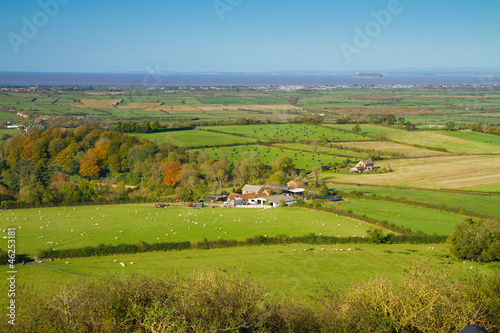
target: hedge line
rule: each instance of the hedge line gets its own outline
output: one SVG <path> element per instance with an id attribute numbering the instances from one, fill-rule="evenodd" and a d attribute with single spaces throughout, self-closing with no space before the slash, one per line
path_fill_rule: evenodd
<path id="1" fill-rule="evenodd" d="M 304 235 L 305 236 L 292 237 L 285 235 L 280 235 L 269 237 L 261 235 L 254 238 L 243 238 L 238 241 L 232 239 L 226 240 L 205 240 L 201 242 L 175 242 L 150 244 L 145 242 L 138 242 L 134 244 L 107 245 L 101 244 L 95 247 L 89 246 L 80 248 L 61 250 L 44 250 L 37 253 L 37 257 L 41 259 L 58 258 L 74 258 L 81 257 L 102 256 L 116 254 L 130 254 L 157 251 L 202 249 L 221 248 L 229 248 L 243 246 L 271 245 L 299 243 L 317 245 L 326 244 L 371 244 L 376 242 L 367 237 L 347 237 L 319 236 L 314 234 Z M 405 235 L 387 234 L 383 239 L 383 243 L 392 244 L 400 244 L 404 243 L 413 244 L 445 243 L 447 236 L 427 235 Z"/>

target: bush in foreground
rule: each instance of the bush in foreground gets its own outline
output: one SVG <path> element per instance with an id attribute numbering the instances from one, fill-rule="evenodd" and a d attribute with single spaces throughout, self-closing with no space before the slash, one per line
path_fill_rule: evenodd
<path id="1" fill-rule="evenodd" d="M 175 277 L 160 279 L 136 276 L 121 278 L 114 277 L 88 282 L 70 282 L 62 286 L 59 292 L 51 297 L 39 297 L 29 287 L 23 286 L 19 299 L 21 303 L 16 330 L 27 332 L 254 332 L 457 332 L 467 324 L 475 324 L 494 332 L 500 325 L 498 310 L 500 306 L 500 272 L 488 278 L 473 276 L 463 283 L 455 284 L 445 270 L 439 271 L 432 270 L 427 263 L 415 263 L 404 275 L 397 285 L 386 279 L 375 278 L 365 283 L 343 291 L 335 291 L 318 296 L 314 303 L 302 304 L 284 299 L 277 301 L 270 298 L 265 288 L 241 274 L 230 274 L 220 271 L 202 270 L 186 280 Z"/>
<path id="2" fill-rule="evenodd" d="M 483 261 L 488 262 L 500 260 L 500 222 L 496 221 L 473 220 L 472 218 L 467 218 L 461 223 L 457 225 L 447 241 L 450 249 L 451 254 L 459 258 L 477 261 Z"/>

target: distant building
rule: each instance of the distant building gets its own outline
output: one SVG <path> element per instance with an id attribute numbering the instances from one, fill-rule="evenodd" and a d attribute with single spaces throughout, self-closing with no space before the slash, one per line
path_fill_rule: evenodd
<path id="1" fill-rule="evenodd" d="M 28 118 L 29 116 L 29 115 L 25 113 L 20 111 L 21 112 L 17 112 L 17 115 L 21 116 L 25 118 Z"/>
<path id="2" fill-rule="evenodd" d="M 357 165 L 353 168 L 349 170 L 352 172 L 356 172 L 357 173 L 370 171 L 376 168 L 371 160 L 365 160 L 363 161 L 359 161 Z"/>
<path id="3" fill-rule="evenodd" d="M 264 187 L 256 185 L 250 185 L 246 184 L 242 189 L 242 194 L 258 193 L 262 193 L 264 191 Z"/>

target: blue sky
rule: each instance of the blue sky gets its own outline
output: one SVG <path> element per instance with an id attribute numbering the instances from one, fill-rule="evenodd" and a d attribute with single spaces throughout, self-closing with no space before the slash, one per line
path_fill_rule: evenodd
<path id="1" fill-rule="evenodd" d="M 307 71 L 380 70 L 404 68 L 469 67 L 500 68 L 500 1 L 496 0 L 347 0 L 343 1 L 331 0 L 182 0 L 136 1 L 59 0 L 21 1 L 7 0 L 0 3 L 0 71 L 102 72 L 107 71 L 145 71 L 151 68 L 163 71 Z M 378 22 L 372 13 L 378 13 L 381 18 Z"/>

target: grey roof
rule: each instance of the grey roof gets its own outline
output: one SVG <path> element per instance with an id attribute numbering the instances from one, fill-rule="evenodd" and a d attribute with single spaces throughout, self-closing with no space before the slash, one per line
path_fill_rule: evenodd
<path id="1" fill-rule="evenodd" d="M 242 191 L 245 191 L 259 193 L 265 189 L 261 186 L 255 185 L 250 185 L 246 184 L 242 189 Z"/>
<path id="2" fill-rule="evenodd" d="M 285 202 L 296 201 L 296 199 L 290 196 L 288 196 L 280 194 L 281 195 L 275 195 L 262 197 L 260 198 L 265 199 L 274 203 L 280 203 L 278 202 L 282 200 Z"/>
<path id="3" fill-rule="evenodd" d="M 273 189 L 271 188 L 276 188 L 282 191 L 287 191 L 291 189 L 293 189 L 293 187 L 286 186 L 280 185 L 270 184 L 266 184 L 266 186 L 264 187 L 268 188 Z"/>

